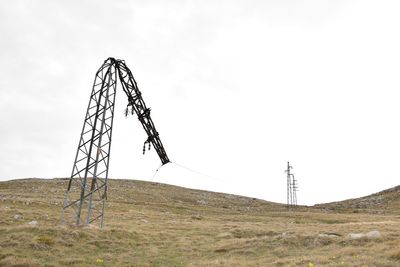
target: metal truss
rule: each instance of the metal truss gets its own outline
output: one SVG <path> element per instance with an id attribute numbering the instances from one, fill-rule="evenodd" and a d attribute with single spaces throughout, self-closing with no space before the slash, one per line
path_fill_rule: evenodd
<path id="1" fill-rule="evenodd" d="M 128 98 L 127 114 L 129 107 L 132 114 L 136 113 L 148 136 L 144 144 L 153 145 L 163 164 L 169 163 L 169 160 L 150 116 L 150 109 L 146 107 L 136 83 L 129 68 L 125 65 L 124 61 L 112 58 L 108 58 L 97 72 L 95 78 L 82 130 L 72 172 L 65 195 L 62 213 L 62 222 L 79 225 L 86 224 L 98 221 L 102 228 L 104 223 L 104 210 L 107 197 L 107 184 L 110 154 L 117 80 L 119 77 L 122 87 Z"/>
<path id="2" fill-rule="evenodd" d="M 145 153 L 145 146 L 147 143 L 150 150 L 150 143 L 152 144 L 156 151 L 163 165 L 170 162 L 162 143 L 159 137 L 159 133 L 157 132 L 153 122 L 150 116 L 150 108 L 147 108 L 145 103 L 142 97 L 142 95 L 137 86 L 137 84 L 131 72 L 123 60 L 117 60 L 116 63 L 120 80 L 124 91 L 128 98 L 128 103 L 126 111 L 126 115 L 136 113 L 138 118 L 147 134 L 148 137 L 144 144 L 143 149 L 143 153 Z"/>

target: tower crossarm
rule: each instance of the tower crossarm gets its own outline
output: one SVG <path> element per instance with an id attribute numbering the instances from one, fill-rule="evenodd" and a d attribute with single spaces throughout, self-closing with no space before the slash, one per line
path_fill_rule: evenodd
<path id="1" fill-rule="evenodd" d="M 121 84 L 124 91 L 128 98 L 127 115 L 129 112 L 129 107 L 132 114 L 135 112 L 144 129 L 147 134 L 147 139 L 144 143 L 143 152 L 144 154 L 146 144 L 149 144 L 148 149 L 150 149 L 150 143 L 152 144 L 156 151 L 163 165 L 170 162 L 154 124 L 150 115 L 150 108 L 146 107 L 146 105 L 139 90 L 136 82 L 130 70 L 126 65 L 123 60 L 116 60 L 116 66 Z"/>

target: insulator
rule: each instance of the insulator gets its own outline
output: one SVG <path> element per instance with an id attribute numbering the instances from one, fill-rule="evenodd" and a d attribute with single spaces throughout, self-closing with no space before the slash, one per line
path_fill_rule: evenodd
<path id="1" fill-rule="evenodd" d="M 129 116 L 128 115 L 128 106 L 125 110 L 125 117 Z"/>
<path id="2" fill-rule="evenodd" d="M 148 149 L 149 151 L 151 147 L 151 143 L 149 142 L 148 142 Z"/>

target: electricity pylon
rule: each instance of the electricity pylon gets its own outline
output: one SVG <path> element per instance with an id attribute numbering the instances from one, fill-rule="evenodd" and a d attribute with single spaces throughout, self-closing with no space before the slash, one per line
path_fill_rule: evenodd
<path id="1" fill-rule="evenodd" d="M 287 168 L 285 171 L 287 174 L 287 206 L 289 210 L 292 207 L 296 207 L 297 205 L 297 194 L 298 188 L 297 181 L 294 176 L 294 174 L 292 174 L 290 170 L 293 168 L 290 164 L 291 163 L 287 162 Z"/>
<path id="2" fill-rule="evenodd" d="M 170 162 L 150 116 L 150 109 L 146 107 L 136 82 L 131 72 L 123 60 L 119 60 L 112 58 L 108 58 L 97 72 L 95 78 L 85 118 L 73 167 L 72 172 L 65 195 L 62 211 L 62 222 L 67 223 L 72 223 L 77 225 L 88 224 L 99 220 L 101 228 L 104 223 L 104 210 L 107 197 L 107 183 L 108 175 L 115 101 L 117 81 L 119 79 L 122 85 L 123 90 L 127 96 L 128 100 L 126 115 L 136 113 L 148 137 L 144 144 L 144 150 L 147 143 L 149 150 L 152 143 L 163 164 Z"/>

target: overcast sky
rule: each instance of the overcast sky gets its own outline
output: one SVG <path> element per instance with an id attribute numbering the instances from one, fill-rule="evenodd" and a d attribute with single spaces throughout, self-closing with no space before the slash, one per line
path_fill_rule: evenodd
<path id="1" fill-rule="evenodd" d="M 95 72 L 107 57 L 124 59 L 137 81 L 147 106 L 152 107 L 152 117 L 170 159 L 176 163 L 162 167 L 153 181 L 245 195 L 280 202 L 286 202 L 286 162 L 290 161 L 299 184 L 298 200 L 300 204 L 312 204 L 362 196 L 400 184 L 397 168 L 400 162 L 400 77 L 400 1 L 291 1 L 287 0 L 251 1 L 63 1 L 50 0 L 29 1 L 0 1 L 0 126 L 0 180 L 31 177 L 46 178 L 70 176 Z M 142 145 L 146 137 L 137 117 L 123 117 L 127 101 L 119 85 L 117 95 L 109 177 L 150 180 L 160 163 L 154 150 L 142 156 Z M 205 175 L 190 171 L 177 165 L 188 167 Z"/>

